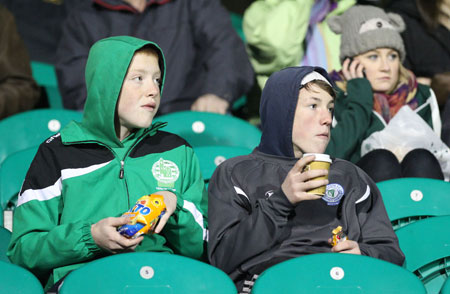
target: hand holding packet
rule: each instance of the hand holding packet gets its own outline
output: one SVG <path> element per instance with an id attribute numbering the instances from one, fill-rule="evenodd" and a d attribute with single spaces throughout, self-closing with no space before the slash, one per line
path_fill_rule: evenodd
<path id="1" fill-rule="evenodd" d="M 130 219 L 129 223 L 118 228 L 118 232 L 125 237 L 134 239 L 138 237 L 143 234 L 147 234 L 149 232 L 153 233 L 159 220 L 164 214 L 166 212 L 166 208 L 163 196 L 156 194 L 149 194 L 141 197 L 131 209 L 122 215 L 124 217 L 129 217 Z"/>
<path id="2" fill-rule="evenodd" d="M 339 226 L 332 230 L 332 237 L 331 244 L 333 247 L 337 245 L 339 243 L 344 241 L 348 239 L 346 235 L 343 231 L 341 226 Z"/>

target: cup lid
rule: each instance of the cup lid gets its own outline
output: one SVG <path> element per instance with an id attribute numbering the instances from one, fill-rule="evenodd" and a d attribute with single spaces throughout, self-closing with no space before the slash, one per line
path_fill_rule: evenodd
<path id="1" fill-rule="evenodd" d="M 312 153 L 306 153 L 302 155 L 304 157 L 312 155 L 316 156 L 315 157 L 315 161 L 331 162 L 329 163 L 333 162 L 328 154 Z"/>

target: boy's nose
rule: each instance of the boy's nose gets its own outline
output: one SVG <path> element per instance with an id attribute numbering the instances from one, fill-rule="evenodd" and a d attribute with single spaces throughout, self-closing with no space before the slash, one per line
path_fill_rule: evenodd
<path id="1" fill-rule="evenodd" d="M 148 83 L 146 91 L 147 92 L 147 96 L 152 96 L 157 95 L 157 94 L 159 91 L 159 85 L 157 84 L 153 81 L 152 81 Z"/>
<path id="2" fill-rule="evenodd" d="M 327 109 L 322 116 L 321 124 L 327 125 L 331 125 L 332 121 L 332 115 L 328 109 Z"/>

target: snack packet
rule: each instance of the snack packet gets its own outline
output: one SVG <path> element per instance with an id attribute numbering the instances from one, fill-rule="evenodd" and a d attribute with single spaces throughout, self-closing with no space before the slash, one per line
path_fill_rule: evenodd
<path id="1" fill-rule="evenodd" d="M 341 226 L 337 226 L 332 232 L 332 239 L 331 244 L 333 247 L 339 243 L 340 242 L 344 241 L 348 239 L 344 232 L 343 233 L 342 228 Z"/>
<path id="2" fill-rule="evenodd" d="M 128 238 L 136 238 L 143 234 L 145 234 L 149 232 L 153 232 L 159 220 L 164 214 L 166 212 L 166 208 L 163 196 L 156 194 L 152 194 L 150 195 L 146 195 L 139 198 L 135 205 L 128 211 L 121 216 L 128 216 L 130 219 L 129 223 L 118 228 L 118 232 L 124 236 Z"/>

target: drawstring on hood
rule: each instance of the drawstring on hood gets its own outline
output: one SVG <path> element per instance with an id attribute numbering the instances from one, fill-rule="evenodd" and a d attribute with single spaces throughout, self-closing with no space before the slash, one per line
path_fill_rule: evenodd
<path id="1" fill-rule="evenodd" d="M 81 123 L 72 122 L 60 132 L 63 142 L 84 141 L 98 141 L 110 147 L 122 147 L 123 145 L 117 137 L 115 129 L 115 118 L 117 102 L 121 91 L 122 85 L 135 52 L 143 47 L 150 46 L 158 52 L 160 66 L 162 75 L 161 90 L 162 95 L 165 77 L 165 62 L 163 53 L 160 47 L 156 44 L 152 42 L 128 36 L 117 36 L 100 40 L 93 45 L 90 50 L 85 72 L 87 92 L 87 97 L 83 119 Z"/>
<path id="2" fill-rule="evenodd" d="M 304 66 L 300 67 L 288 67 L 271 75 L 266 83 L 262 93 L 260 105 L 260 111 L 262 135 L 258 150 L 264 153 L 272 155 L 295 158 L 292 140 L 292 131 L 295 113 L 297 105 L 299 92 L 302 85 L 302 81 L 305 76 L 315 71 L 324 77 L 334 88 L 334 84 L 329 77 L 325 69 L 319 67 Z"/>

